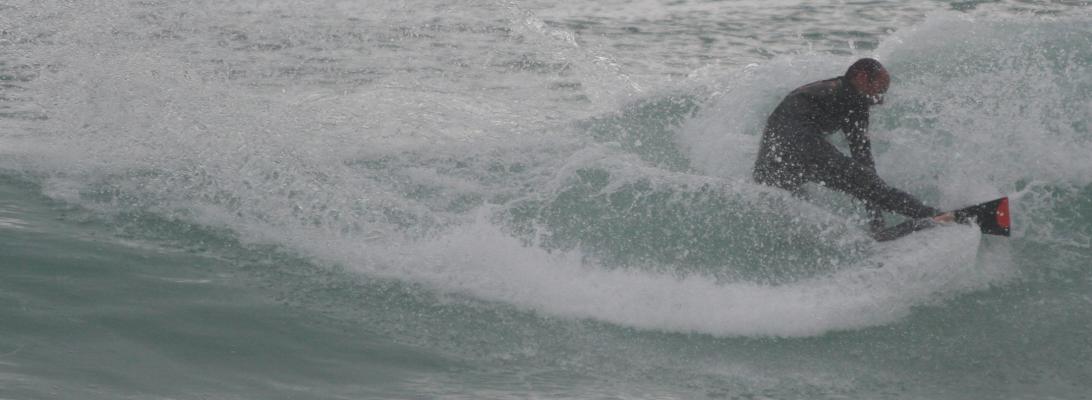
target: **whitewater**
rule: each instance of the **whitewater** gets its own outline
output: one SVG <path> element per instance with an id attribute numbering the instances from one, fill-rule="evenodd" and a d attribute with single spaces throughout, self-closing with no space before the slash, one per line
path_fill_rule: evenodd
<path id="1" fill-rule="evenodd" d="M 142 1 L 14 1 L 0 2 L 0 399 L 24 399 L 719 398 L 738 399 L 1079 399 L 1092 397 L 1092 185 L 1092 10 L 1086 2 L 608 1 Z M 952 209 L 1004 196 L 1011 198 L 1013 232 L 1010 238 L 983 236 L 972 226 L 947 226 L 883 244 L 869 238 L 863 206 L 845 195 L 812 186 L 809 200 L 753 183 L 750 176 L 765 119 L 784 95 L 800 85 L 838 75 L 861 56 L 881 59 L 893 76 L 886 104 L 872 110 L 871 135 L 878 172 L 886 181 L 941 209 Z"/>

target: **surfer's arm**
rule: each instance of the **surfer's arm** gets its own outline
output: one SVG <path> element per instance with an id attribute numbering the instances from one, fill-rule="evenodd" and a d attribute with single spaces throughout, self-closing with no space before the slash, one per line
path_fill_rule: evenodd
<path id="1" fill-rule="evenodd" d="M 854 161 L 862 165 L 878 179 L 868 134 L 869 121 L 867 112 L 855 114 L 861 117 L 855 119 L 851 118 L 843 128 L 850 148 L 851 155 Z M 935 222 L 942 223 L 953 222 L 955 218 L 953 213 L 940 213 L 940 211 L 922 204 L 918 200 L 903 192 L 897 190 L 903 198 L 903 204 L 912 205 L 919 217 L 931 217 Z M 878 228 L 882 229 L 884 225 L 882 210 L 874 204 L 866 201 L 866 205 L 871 215 L 870 227 L 874 230 Z"/>
<path id="2" fill-rule="evenodd" d="M 858 163 L 863 165 L 876 175 L 875 164 L 871 149 L 871 144 L 867 133 L 868 131 L 869 119 L 867 112 L 860 114 L 855 114 L 860 117 L 848 119 L 846 126 L 842 129 L 848 141 L 852 158 Z M 874 231 L 885 228 L 885 222 L 882 211 L 878 208 L 865 203 L 870 215 L 870 229 Z"/>
<path id="3" fill-rule="evenodd" d="M 867 167 L 873 172 L 875 172 L 875 164 L 872 153 L 870 140 L 868 134 L 869 120 L 866 112 L 863 117 L 851 118 L 842 129 L 849 144 L 850 152 L 853 159 L 857 162 Z"/>

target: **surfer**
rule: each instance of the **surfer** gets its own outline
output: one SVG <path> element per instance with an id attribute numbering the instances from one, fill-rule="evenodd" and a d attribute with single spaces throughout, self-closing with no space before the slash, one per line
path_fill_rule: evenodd
<path id="1" fill-rule="evenodd" d="M 810 83 L 794 90 L 782 100 L 767 120 L 753 174 L 754 179 L 759 183 L 784 189 L 802 196 L 806 195 L 802 187 L 804 183 L 811 182 L 847 193 L 863 201 L 871 216 L 870 227 L 874 232 L 884 227 L 882 211 L 894 212 L 913 218 L 931 217 L 938 222 L 951 222 L 954 218 L 952 213 L 942 213 L 937 209 L 926 205 L 908 193 L 888 185 L 876 173 L 868 131 L 870 107 L 882 104 L 890 82 L 890 76 L 879 61 L 864 57 L 851 65 L 843 76 Z M 851 157 L 845 155 L 824 138 L 836 130 L 841 130 L 848 140 Z"/>

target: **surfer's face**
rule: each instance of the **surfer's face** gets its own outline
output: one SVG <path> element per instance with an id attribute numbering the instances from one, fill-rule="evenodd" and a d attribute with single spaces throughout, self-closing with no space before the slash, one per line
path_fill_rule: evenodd
<path id="1" fill-rule="evenodd" d="M 890 76 L 884 69 L 871 74 L 861 73 L 856 76 L 853 80 L 853 86 L 863 95 L 868 99 L 871 105 L 879 105 L 884 103 L 884 96 L 890 84 Z"/>

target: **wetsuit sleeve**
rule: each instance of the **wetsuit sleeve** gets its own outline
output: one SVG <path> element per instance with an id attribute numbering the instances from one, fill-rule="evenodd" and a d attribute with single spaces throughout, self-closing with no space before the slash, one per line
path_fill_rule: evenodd
<path id="1" fill-rule="evenodd" d="M 863 113 L 858 113 L 859 117 L 849 119 L 846 124 L 842 129 L 846 136 L 853 159 L 859 163 L 866 166 L 874 172 L 875 170 L 875 163 L 872 154 L 870 140 L 868 136 L 869 117 L 867 111 Z"/>
<path id="2" fill-rule="evenodd" d="M 870 140 L 868 136 L 869 115 L 867 109 L 862 113 L 857 113 L 860 117 L 849 119 L 846 125 L 842 129 L 846 136 L 852 157 L 855 161 L 867 167 L 872 173 L 876 174 L 874 159 L 872 155 Z M 877 230 L 884 228 L 885 224 L 882 211 L 878 208 L 866 202 L 870 217 L 870 229 Z"/>

